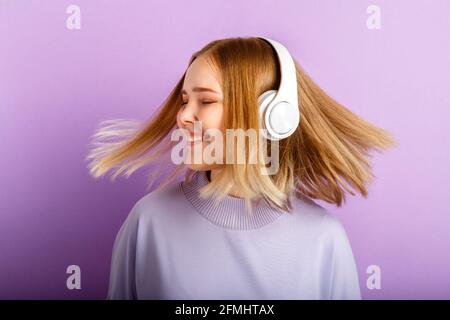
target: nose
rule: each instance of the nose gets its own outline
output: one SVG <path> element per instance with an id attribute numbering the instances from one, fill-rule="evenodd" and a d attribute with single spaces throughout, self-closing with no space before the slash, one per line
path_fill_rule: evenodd
<path id="1" fill-rule="evenodd" d="M 181 123 L 184 128 L 189 128 L 193 127 L 195 121 L 198 121 L 197 112 L 195 108 L 195 106 L 193 106 L 188 103 L 186 104 L 181 106 L 181 110 L 179 112 L 179 119 Z"/>

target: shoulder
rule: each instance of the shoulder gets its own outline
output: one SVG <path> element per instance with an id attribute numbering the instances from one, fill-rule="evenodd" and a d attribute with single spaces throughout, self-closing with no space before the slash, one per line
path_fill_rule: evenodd
<path id="1" fill-rule="evenodd" d="M 182 191 L 180 186 L 180 182 L 175 182 L 168 185 L 162 187 L 150 192 L 143 196 L 135 203 L 134 207 L 140 210 L 144 210 L 149 208 L 153 208 L 156 206 L 166 206 L 176 200 L 182 195 Z"/>
<path id="2" fill-rule="evenodd" d="M 300 225 L 306 227 L 317 236 L 324 239 L 337 240 L 340 238 L 346 238 L 345 230 L 343 225 L 336 215 L 332 214 L 326 209 L 309 198 L 305 196 L 301 196 L 292 198 L 293 211 L 292 214 L 295 221 Z"/>
<path id="3" fill-rule="evenodd" d="M 170 210 L 171 206 L 176 209 L 177 204 L 179 204 L 183 195 L 180 186 L 180 182 L 174 182 L 174 183 L 164 186 L 146 194 L 136 201 L 127 217 L 127 220 L 138 222 L 138 221 L 147 222 L 163 214 L 167 214 L 176 210 Z"/>

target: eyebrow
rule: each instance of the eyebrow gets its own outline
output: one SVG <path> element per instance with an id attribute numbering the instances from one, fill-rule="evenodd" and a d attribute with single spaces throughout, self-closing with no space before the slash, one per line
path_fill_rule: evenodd
<path id="1" fill-rule="evenodd" d="M 204 87 L 195 87 L 191 90 L 194 92 L 212 92 L 218 94 L 219 94 L 218 92 L 212 89 Z M 187 94 L 186 90 L 184 89 L 182 89 L 181 93 L 186 94 Z"/>

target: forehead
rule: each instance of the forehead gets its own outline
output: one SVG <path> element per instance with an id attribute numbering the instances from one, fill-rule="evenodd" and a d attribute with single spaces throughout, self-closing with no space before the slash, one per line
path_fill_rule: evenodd
<path id="1" fill-rule="evenodd" d="M 219 80 L 219 76 L 215 69 L 209 60 L 203 56 L 199 56 L 191 63 L 187 70 L 185 75 L 183 88 L 189 92 L 190 92 L 193 87 L 205 87 L 210 88 L 218 92 L 222 92 L 221 87 Z"/>

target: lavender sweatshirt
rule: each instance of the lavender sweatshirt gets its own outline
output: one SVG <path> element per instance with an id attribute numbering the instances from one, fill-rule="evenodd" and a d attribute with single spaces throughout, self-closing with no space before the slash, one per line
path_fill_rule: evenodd
<path id="1" fill-rule="evenodd" d="M 261 201 L 251 217 L 246 213 L 244 199 L 228 196 L 215 208 L 212 198 L 204 199 L 200 198 L 198 190 L 209 182 L 205 171 L 197 171 L 189 183 L 179 182 L 145 195 L 135 204 L 119 231 L 114 242 L 107 299 L 360 299 L 360 290 L 355 262 L 346 233 L 340 222 L 323 208 L 308 198 L 292 198 L 294 213 L 278 211 Z"/>

